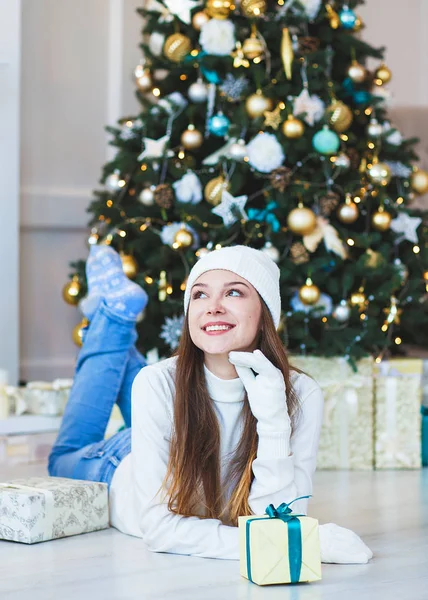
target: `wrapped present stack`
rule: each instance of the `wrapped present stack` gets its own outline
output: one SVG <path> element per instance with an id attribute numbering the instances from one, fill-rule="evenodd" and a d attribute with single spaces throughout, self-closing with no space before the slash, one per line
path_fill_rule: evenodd
<path id="1" fill-rule="evenodd" d="M 277 509 L 272 504 L 267 507 L 265 515 L 239 517 L 240 555 L 240 575 L 259 585 L 307 582 L 313 582 L 321 579 L 321 564 L 318 520 L 301 515 L 296 515 L 291 511 L 290 504 L 282 503 Z"/>
<path id="2" fill-rule="evenodd" d="M 353 469 L 372 470 L 374 463 L 374 445 L 373 441 L 374 421 L 374 404 L 373 357 L 363 358 L 357 362 L 358 371 L 355 373 L 344 357 L 329 358 L 310 356 L 292 356 L 290 359 L 291 364 L 299 368 L 316 380 L 323 390 L 325 404 L 324 416 L 317 461 L 317 469 Z"/>
<path id="3" fill-rule="evenodd" d="M 421 410 L 423 363 L 422 359 L 406 358 L 393 358 L 374 365 L 375 394 L 375 465 L 376 469 L 402 468 L 406 469 L 421 468 Z"/>
<path id="4" fill-rule="evenodd" d="M 103 483 L 54 477 L 34 477 L 26 479 L 18 479 L 0 484 L 0 539 L 30 544 L 100 530 L 109 527 L 108 491 L 107 484 Z"/>

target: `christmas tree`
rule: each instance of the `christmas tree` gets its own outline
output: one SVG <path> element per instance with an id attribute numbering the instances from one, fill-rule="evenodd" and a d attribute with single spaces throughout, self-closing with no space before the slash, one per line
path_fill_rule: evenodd
<path id="1" fill-rule="evenodd" d="M 428 335 L 427 214 L 409 207 L 414 196 L 428 191 L 428 173 L 415 167 L 414 140 L 406 140 L 388 120 L 385 102 L 391 71 L 382 61 L 383 52 L 362 41 L 364 25 L 355 11 L 360 0 L 236 0 L 158 0 L 138 10 L 144 20 L 141 63 L 135 69 L 136 93 L 142 109 L 138 115 L 123 117 L 115 127 L 107 127 L 117 151 L 114 160 L 104 166 L 100 185 L 88 210 L 91 214 L 89 244 L 110 244 L 121 253 L 125 273 L 146 289 L 151 299 L 139 323 L 139 349 L 167 356 L 177 347 L 183 322 L 182 297 L 190 267 L 204 254 L 224 245 L 247 244 L 268 253 L 280 268 L 283 311 L 280 332 L 289 352 L 347 356 L 351 362 L 369 353 L 380 359 L 386 354 L 400 353 L 400 343 L 426 344 Z M 85 292 L 84 260 L 73 264 L 72 280 L 64 289 L 64 298 L 75 305 Z M 374 72 L 366 66 L 369 56 L 378 60 Z M 78 342 L 79 326 L 73 333 Z"/>

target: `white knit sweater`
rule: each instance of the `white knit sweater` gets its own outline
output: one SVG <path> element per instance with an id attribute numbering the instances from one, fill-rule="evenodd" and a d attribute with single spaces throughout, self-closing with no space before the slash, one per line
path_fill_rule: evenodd
<path id="1" fill-rule="evenodd" d="M 173 419 L 176 358 L 174 357 L 142 369 L 134 381 L 132 392 L 132 452 L 120 464 L 115 473 L 110 490 L 110 512 L 111 524 L 122 532 L 142 538 L 150 550 L 222 559 L 239 559 L 238 528 L 223 525 L 219 520 L 180 516 L 169 512 L 166 503 L 161 501 L 157 494 L 166 472 Z M 312 477 L 316 467 L 316 459 L 323 412 L 323 396 L 319 385 L 308 376 L 293 372 L 292 382 L 301 404 L 301 416 L 291 440 L 287 431 L 259 431 L 258 452 L 252 466 L 254 477 L 249 496 L 249 505 L 254 514 L 263 514 L 270 503 L 276 506 L 300 496 L 312 494 Z M 240 379 L 222 380 L 205 368 L 206 383 L 218 417 L 221 437 L 221 479 L 226 491 L 226 500 L 230 493 L 224 480 L 227 471 L 228 459 L 235 450 L 242 431 L 242 409 L 245 390 Z M 293 511 L 307 514 L 307 499 L 293 503 Z"/>

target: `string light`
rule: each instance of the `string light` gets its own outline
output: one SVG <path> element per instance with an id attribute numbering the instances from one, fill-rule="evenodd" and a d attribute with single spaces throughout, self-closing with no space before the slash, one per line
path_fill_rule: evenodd
<path id="1" fill-rule="evenodd" d="M 400 337 L 396 337 L 395 340 L 394 340 L 397 345 L 401 344 L 402 343 L 402 339 Z"/>
<path id="2" fill-rule="evenodd" d="M 152 91 L 152 92 L 155 97 L 159 97 L 161 93 L 159 88 L 154 88 Z"/>
<path id="3" fill-rule="evenodd" d="M 153 284 L 154 281 L 152 277 L 148 276 L 145 277 L 145 282 L 150 285 Z"/>
<path id="4" fill-rule="evenodd" d="M 420 253 L 420 247 L 417 245 L 416 244 L 413 248 L 413 252 L 416 254 Z"/>

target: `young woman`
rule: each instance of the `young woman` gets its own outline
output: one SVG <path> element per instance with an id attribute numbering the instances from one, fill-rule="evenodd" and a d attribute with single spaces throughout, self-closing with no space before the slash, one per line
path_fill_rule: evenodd
<path id="1" fill-rule="evenodd" d="M 277 505 L 311 493 L 323 411 L 323 397 L 319 386 L 308 376 L 291 367 L 277 330 L 281 308 L 278 266 L 261 251 L 240 245 L 211 252 L 195 264 L 189 276 L 184 298 L 185 321 L 179 346 L 174 356 L 149 367 L 134 349 L 136 317 L 148 301 L 144 292 L 123 275 L 119 257 L 110 247 L 93 247 L 87 266 L 89 294 L 82 309 L 91 320 L 78 361 L 74 385 L 64 414 L 63 423 L 49 461 L 50 475 L 101 481 L 109 484 L 111 523 L 122 532 L 143 538 L 150 550 L 224 559 L 239 559 L 238 515 L 263 514 L 270 503 Z M 323 562 L 367 562 L 373 554 L 353 532 L 330 524 L 319 527 Z M 113 405 L 117 401 L 128 427 L 108 440 L 103 438 Z M 307 514 L 306 498 L 293 504 L 293 511 Z"/>

